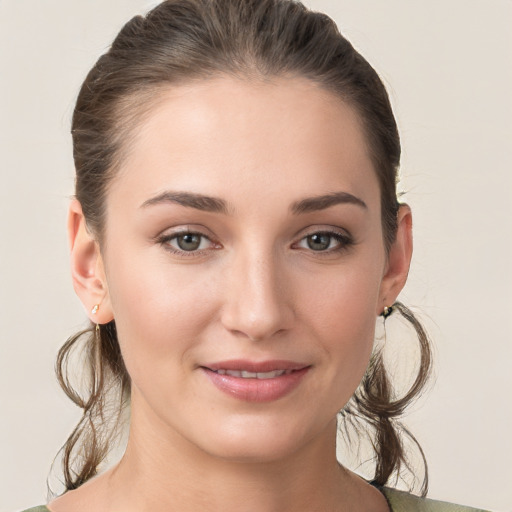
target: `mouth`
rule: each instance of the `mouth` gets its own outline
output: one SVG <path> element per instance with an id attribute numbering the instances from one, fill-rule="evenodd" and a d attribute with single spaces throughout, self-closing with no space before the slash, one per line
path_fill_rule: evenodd
<path id="1" fill-rule="evenodd" d="M 202 365 L 204 369 L 209 370 L 220 375 L 227 375 L 232 377 L 248 379 L 268 379 L 280 377 L 284 375 L 288 375 L 298 370 L 302 370 L 310 365 L 299 362 L 284 360 L 269 360 L 257 362 L 256 361 L 238 359 L 234 360 L 221 361 Z"/>
<path id="2" fill-rule="evenodd" d="M 302 381 L 312 366 L 310 365 L 289 361 L 271 361 L 257 362 L 242 360 L 232 360 L 205 365 L 200 367 L 217 389 L 234 398 L 250 402 L 269 402 L 282 398 L 292 392 Z"/>
<path id="3" fill-rule="evenodd" d="M 277 370 L 265 372 L 254 372 L 243 370 L 232 370 L 220 369 L 218 370 L 211 370 L 220 375 L 228 375 L 228 376 L 246 379 L 262 379 L 260 380 L 270 379 L 283 376 L 291 374 L 294 370 Z"/>

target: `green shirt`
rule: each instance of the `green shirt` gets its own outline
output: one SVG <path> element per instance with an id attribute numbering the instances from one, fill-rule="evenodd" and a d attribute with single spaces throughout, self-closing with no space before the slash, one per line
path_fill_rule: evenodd
<path id="1" fill-rule="evenodd" d="M 411 494 L 393 489 L 385 488 L 380 490 L 386 498 L 389 504 L 391 512 L 487 512 L 483 510 L 429 499 L 425 498 L 421 498 Z M 49 512 L 48 508 L 43 505 L 35 507 L 22 512 Z"/>
<path id="2" fill-rule="evenodd" d="M 381 490 L 387 499 L 392 512 L 487 512 L 482 509 L 477 509 L 470 507 L 453 504 L 425 498 L 421 498 L 411 494 L 393 489 L 387 488 L 381 489 Z"/>

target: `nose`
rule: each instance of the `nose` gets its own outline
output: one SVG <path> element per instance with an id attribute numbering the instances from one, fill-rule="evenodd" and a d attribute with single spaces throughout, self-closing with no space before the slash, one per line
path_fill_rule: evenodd
<path id="1" fill-rule="evenodd" d="M 294 318 L 290 289 L 286 284 L 286 275 L 279 267 L 277 260 L 272 254 L 257 253 L 237 255 L 231 263 L 225 282 L 225 300 L 221 314 L 222 322 L 225 328 L 236 335 L 245 337 L 253 341 L 269 339 L 290 329 Z"/>

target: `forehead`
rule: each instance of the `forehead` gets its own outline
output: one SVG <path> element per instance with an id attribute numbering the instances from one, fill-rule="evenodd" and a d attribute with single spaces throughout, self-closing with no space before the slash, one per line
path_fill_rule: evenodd
<path id="1" fill-rule="evenodd" d="M 266 81 L 253 81 L 224 77 L 161 89 L 156 100 L 135 129 L 125 158 L 111 190 L 123 189 L 123 195 L 131 194 L 139 202 L 168 188 L 191 191 L 224 197 L 241 192 L 249 196 L 280 197 L 283 201 L 288 197 L 327 193 L 341 189 L 359 196 L 366 202 L 379 201 L 378 184 L 369 154 L 361 122 L 355 110 L 336 96 L 306 79 L 292 78 L 278 78 Z"/>

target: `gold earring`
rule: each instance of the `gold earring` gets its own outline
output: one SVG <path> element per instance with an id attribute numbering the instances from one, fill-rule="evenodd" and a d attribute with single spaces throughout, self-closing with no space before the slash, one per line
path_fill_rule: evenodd
<path id="1" fill-rule="evenodd" d="M 385 306 L 380 316 L 381 316 L 385 319 L 386 319 L 392 314 L 394 309 L 393 306 Z"/>
<path id="2" fill-rule="evenodd" d="M 94 315 L 96 314 L 99 309 L 100 305 L 99 304 L 95 304 L 91 310 L 91 314 Z"/>

